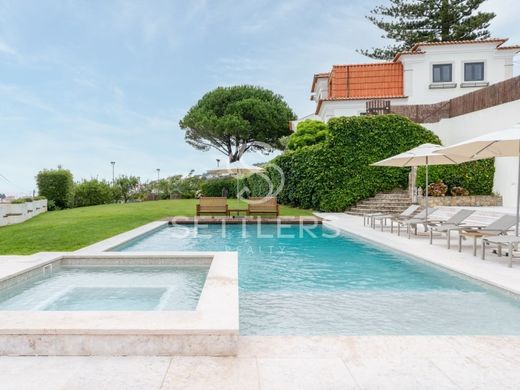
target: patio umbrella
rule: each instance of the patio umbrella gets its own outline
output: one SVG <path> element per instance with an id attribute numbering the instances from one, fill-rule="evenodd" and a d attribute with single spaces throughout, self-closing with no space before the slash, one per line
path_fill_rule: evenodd
<path id="1" fill-rule="evenodd" d="M 251 174 L 262 172 L 263 170 L 262 168 L 254 166 L 249 166 L 243 165 L 239 163 L 229 164 L 227 167 L 220 167 L 213 169 L 208 170 L 207 173 L 214 176 L 233 176 L 237 178 L 237 208 L 239 204 L 239 177 L 242 176 L 253 175 Z"/>
<path id="2" fill-rule="evenodd" d="M 516 225 L 515 232 L 517 237 L 519 233 L 520 191 L 520 123 L 510 128 L 503 130 L 490 133 L 444 148 L 437 151 L 451 157 L 454 155 L 461 156 L 466 156 L 475 160 L 496 157 L 519 157 L 519 166 L 517 188 L 516 217 Z"/>
<path id="3" fill-rule="evenodd" d="M 438 152 L 442 147 L 441 145 L 429 144 L 422 144 L 422 145 L 397 155 L 372 164 L 374 166 L 401 167 L 425 166 L 426 198 L 426 220 L 428 217 L 428 171 L 429 165 L 442 165 L 457 164 L 471 160 L 471 158 L 448 155 L 450 156 Z"/>

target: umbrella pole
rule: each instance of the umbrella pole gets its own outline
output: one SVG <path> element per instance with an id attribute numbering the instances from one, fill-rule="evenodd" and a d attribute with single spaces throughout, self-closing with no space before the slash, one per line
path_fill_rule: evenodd
<path id="1" fill-rule="evenodd" d="M 426 188 L 426 214 L 425 212 L 426 218 L 426 222 L 428 219 L 428 205 L 429 207 L 428 198 L 428 176 L 428 171 L 429 169 L 428 162 L 429 164 L 428 157 L 427 155 L 426 160 L 425 178 Z"/>
<path id="2" fill-rule="evenodd" d="M 238 176 L 236 177 L 237 183 L 237 209 L 241 208 L 240 207 L 239 192 L 239 178 Z"/>
<path id="3" fill-rule="evenodd" d="M 515 230 L 515 234 L 518 238 L 518 221 L 520 213 L 520 156 L 518 156 L 518 179 L 516 183 L 516 219 Z M 520 149 L 520 145 L 519 143 L 519 147 Z"/>

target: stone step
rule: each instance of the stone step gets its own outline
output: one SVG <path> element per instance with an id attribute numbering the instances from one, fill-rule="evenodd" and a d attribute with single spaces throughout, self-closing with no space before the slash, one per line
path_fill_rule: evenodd
<path id="1" fill-rule="evenodd" d="M 407 191 L 400 190 L 397 190 L 385 193 L 379 193 L 372 197 L 359 202 L 345 211 L 347 214 L 356 215 L 361 215 L 371 213 L 375 213 L 396 214 L 400 213 L 410 206 L 412 202 Z"/>
<path id="2" fill-rule="evenodd" d="M 373 206 L 386 205 L 401 206 L 408 205 L 412 202 L 408 201 L 409 202 L 403 201 L 390 201 L 386 202 L 382 201 L 361 201 L 363 202 L 359 202 L 358 205 L 366 205 Z"/>

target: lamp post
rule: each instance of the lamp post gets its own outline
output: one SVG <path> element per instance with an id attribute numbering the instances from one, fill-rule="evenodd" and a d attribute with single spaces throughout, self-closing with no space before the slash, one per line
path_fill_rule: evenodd
<path id="1" fill-rule="evenodd" d="M 112 184 L 114 184 L 115 180 L 115 166 L 116 162 L 114 161 L 109 162 L 111 163 L 112 167 Z"/>

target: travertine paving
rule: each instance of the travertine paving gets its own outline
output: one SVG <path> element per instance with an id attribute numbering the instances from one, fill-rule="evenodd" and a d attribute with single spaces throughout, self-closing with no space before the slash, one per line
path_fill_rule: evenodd
<path id="1" fill-rule="evenodd" d="M 258 389 L 309 390 L 330 389 L 486 389 L 517 389 L 520 382 L 520 337 L 414 336 L 289 337 L 249 336 L 240 338 L 238 357 L 0 357 L 0 386 L 1 390 L 94 389 L 205 389 L 235 389 L 239 390 Z"/>
<path id="2" fill-rule="evenodd" d="M 256 389 L 311 390 L 330 389 L 422 389 L 520 389 L 520 336 L 326 336 L 314 337 L 292 336 L 240 336 L 237 357 L 143 357 L 139 356 L 117 357 L 12 357 L 6 356 L 0 357 L 0 390 L 91 389 L 237 389 L 241 390 Z M 431 247 L 426 237 L 407 238 L 363 227 L 361 218 L 330 214 L 321 216 L 332 220 L 326 223 L 401 251 L 419 255 L 426 260 L 515 292 L 520 291 L 520 264 L 517 260 L 512 270 L 506 266 L 507 259 L 490 256 L 486 262 L 471 256 L 470 243 L 465 243 L 464 253 L 445 249 L 444 240 L 437 240 Z M 18 260 L 13 257 L 9 267 L 18 267 Z M 26 258 L 27 262 L 43 260 Z"/>

